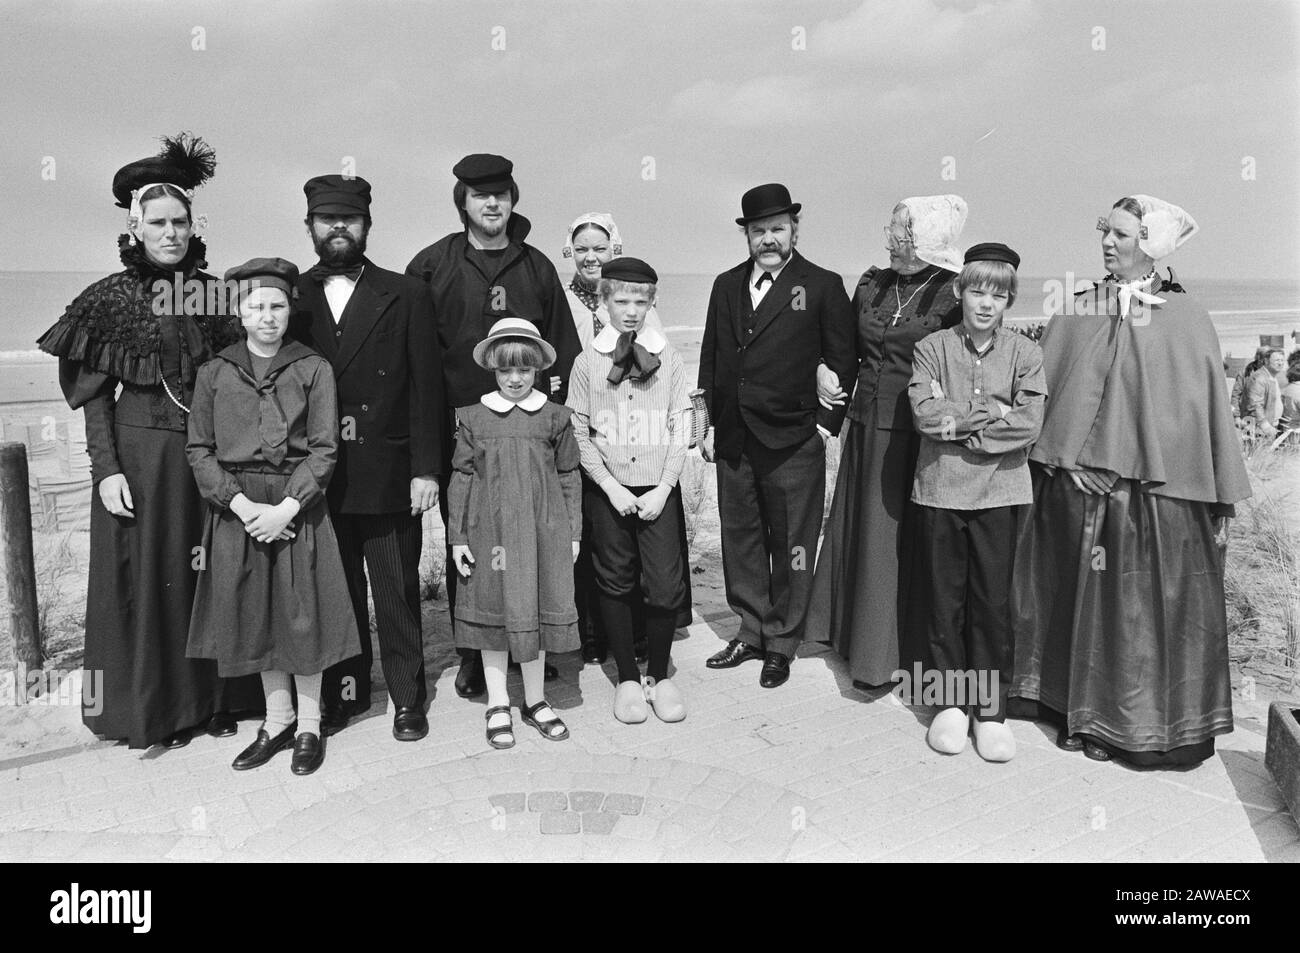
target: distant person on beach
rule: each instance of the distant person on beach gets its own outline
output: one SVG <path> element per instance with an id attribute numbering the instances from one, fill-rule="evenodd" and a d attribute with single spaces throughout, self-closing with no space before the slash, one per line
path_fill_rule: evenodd
<path id="1" fill-rule="evenodd" d="M 236 771 L 265 765 L 277 751 L 292 745 L 291 772 L 297 775 L 312 774 L 325 760 L 319 713 L 323 670 L 359 652 L 358 628 L 324 495 L 337 461 L 339 430 L 334 372 L 329 362 L 303 343 L 285 338 L 299 275 L 295 265 L 279 258 L 258 258 L 226 271 L 225 281 L 235 292 L 246 339 L 224 349 L 199 371 L 188 428 L 187 454 L 202 498 L 207 502 L 203 540 L 206 563 L 200 567 L 187 654 L 216 661 L 222 676 L 259 674 L 265 697 L 266 717 L 254 741 L 232 762 Z"/>
<path id="2" fill-rule="evenodd" d="M 682 612 L 689 612 L 691 592 L 680 477 L 690 441 L 690 391 L 681 359 L 660 330 L 645 327 L 645 318 L 655 299 L 660 278 L 651 266 L 636 258 L 619 258 L 602 265 L 600 291 L 608 322 L 574 363 L 567 400 L 585 474 L 583 512 L 592 529 L 585 537 L 593 548 L 592 561 L 602 633 L 613 651 L 618 671 L 613 707 L 615 717 L 626 724 L 646 721 L 648 705 L 663 722 L 677 722 L 686 717 L 684 698 L 668 672 L 674 632 Z M 648 642 L 648 667 L 643 678 L 633 646 L 638 616 Z"/>
<path id="3" fill-rule="evenodd" d="M 817 404 L 817 368 L 823 361 L 840 380 L 849 380 L 854 372 L 853 315 L 839 275 L 813 264 L 796 251 L 801 203 L 794 203 L 786 186 L 772 182 L 748 190 L 741 199 L 742 216 L 737 219 L 750 252 L 746 260 L 718 276 L 711 291 L 701 349 L 698 381 L 713 424 L 701 444 L 705 460 L 715 460 L 725 586 L 729 606 L 741 617 L 738 635 L 705 663 L 711 668 L 730 668 L 751 660 L 762 660 L 759 686 L 772 689 L 787 682 L 791 662 L 803 634 L 824 507 L 826 440 L 838 431 L 842 416 Z"/>
<path id="4" fill-rule="evenodd" d="M 364 255 L 371 222 L 371 185 L 354 176 L 322 175 L 306 181 L 306 227 L 319 260 L 298 279 L 299 302 L 291 320 L 291 335 L 319 352 L 334 368 L 340 424 L 339 460 L 326 492 L 360 638 L 360 653 L 326 669 L 322 686 L 322 732 L 331 735 L 370 707 L 372 652 L 367 589 L 373 591 L 382 670 L 394 711 L 392 731 L 396 741 L 416 741 L 428 734 L 426 681 L 418 574 L 422 543 L 422 515 L 438 503 L 438 476 L 445 464 L 439 344 L 433 326 L 433 306 L 427 288 L 405 276 L 376 266 Z"/>
<path id="5" fill-rule="evenodd" d="M 1027 455 L 1041 428 L 1046 391 L 1041 350 L 1030 338 L 1002 328 L 1002 316 L 1016 298 L 1019 255 L 1002 243 L 981 243 L 967 250 L 956 287 L 963 312 L 962 324 L 927 335 L 916 345 L 908 394 L 916 427 L 922 437 L 912 494 L 917 510 L 917 556 L 907 623 L 914 632 L 912 640 L 927 647 L 926 667 L 943 676 L 938 711 L 929 727 L 926 740 L 935 751 L 959 754 L 973 733 L 977 753 L 988 762 L 1006 762 L 1016 754 L 1015 738 L 1006 724 L 1006 695 L 1012 679 L 1011 584 L 1016 532 L 1033 492 Z M 922 686 L 913 680 L 905 701 L 919 706 Z"/>
<path id="6" fill-rule="evenodd" d="M 867 689 L 892 683 L 900 669 L 909 671 L 925 657 L 925 647 L 909 644 L 905 619 L 917 528 L 915 507 L 911 498 L 920 443 L 907 393 L 912 376 L 914 347 L 923 337 L 961 322 L 961 308 L 953 289 L 963 259 L 955 244 L 967 218 L 967 203 L 957 194 L 909 197 L 896 204 L 884 232 L 889 268 L 870 267 L 860 278 L 852 302 L 856 330 L 847 374 L 831 375 L 832 367 L 819 369 L 819 398 L 836 425 L 848 414 L 833 498 L 817 567 L 806 637 L 811 641 L 830 642 L 849 663 L 849 674 L 856 688 Z"/>
<path id="7" fill-rule="evenodd" d="M 572 583 L 572 564 L 578 554 L 582 530 L 580 456 L 569 409 L 550 400 L 534 384 L 546 382 L 546 372 L 556 361 L 556 353 L 531 321 L 507 316 L 496 322 L 471 354 L 479 367 L 495 375 L 497 389 L 456 410 L 458 430 L 448 498 L 448 536 L 453 552 L 447 571 L 462 577 L 453 616 L 456 646 L 481 653 L 487 690 L 486 741 L 494 748 L 511 748 L 515 743 L 507 685 L 508 660 L 512 656 L 520 663 L 524 694 L 521 718 L 549 741 L 567 740 L 570 731 L 544 697 L 546 654 L 574 651 L 579 647 Z"/>
<path id="8" fill-rule="evenodd" d="M 583 351 L 609 324 L 609 314 L 599 289 L 602 266 L 623 253 L 623 241 L 617 225 L 611 215 L 601 212 L 589 212 L 579 216 L 569 225 L 561 257 L 574 260 L 575 272 L 565 291 Z M 592 575 L 591 554 L 592 545 L 590 515 L 584 508 L 584 532 L 582 549 L 575 567 L 575 592 L 584 662 L 602 664 L 607 659 L 608 644 L 601 627 Z M 646 649 L 644 619 L 639 615 L 634 618 L 636 657 L 644 662 Z M 661 321 L 652 303 L 645 317 L 643 328 L 663 333 Z M 679 625 L 690 625 L 689 612 L 684 619 L 678 618 Z M 584 498 L 589 479 L 584 471 Z"/>
<path id="9" fill-rule="evenodd" d="M 473 350 L 497 320 L 510 315 L 531 321 L 556 352 L 556 360 L 537 390 L 559 404 L 564 401 L 570 368 L 581 347 L 563 285 L 554 266 L 541 251 L 524 242 L 532 224 L 515 210 L 520 193 L 513 176 L 513 163 L 498 155 L 472 154 L 454 164 L 453 202 L 463 227 L 417 253 L 405 271 L 428 285 L 432 292 L 438 334 L 443 351 L 442 380 L 447 411 L 443 427 L 449 449 L 453 447 L 456 433 L 454 408 L 471 405 L 497 388 L 493 374 L 474 363 Z M 461 697 L 473 697 L 486 692 L 480 653 L 463 648 L 454 687 Z M 445 573 L 449 606 L 454 608 L 457 590 L 456 572 Z M 447 486 L 452 476 L 448 469 L 441 477 L 442 516 L 446 523 Z M 547 678 L 559 677 L 555 669 L 547 663 Z"/>
<path id="10" fill-rule="evenodd" d="M 1214 737 L 1233 729 L 1224 585 L 1224 550 L 1235 505 L 1252 493 L 1223 380 L 1219 340 L 1206 308 L 1158 275 L 1154 266 L 1198 231 L 1195 221 L 1181 208 L 1148 195 L 1122 197 L 1098 223 L 1107 277 L 1077 294 L 1069 314 L 1052 318 L 1042 343 L 1049 396 L 1041 435 L 1031 452 L 1035 505 L 1017 547 L 1014 577 L 1015 675 L 1008 704 L 1012 716 L 1043 718 L 1059 728 L 1058 746 L 1102 762 L 1116 756 L 1135 766 L 1180 767 L 1197 764 L 1214 754 Z"/>
<path id="11" fill-rule="evenodd" d="M 129 210 L 128 232 L 117 241 L 124 270 L 91 284 L 39 340 L 40 349 L 59 357 L 60 384 L 71 408 L 83 408 L 93 484 L 84 661 L 87 678 L 103 677 L 103 714 L 82 713 L 85 724 L 95 734 L 139 748 L 158 743 L 173 749 L 187 744 L 196 725 L 220 738 L 236 734 L 236 724 L 228 713 L 261 707 L 261 690 L 256 678 L 222 682 L 214 662 L 185 657 L 196 578 L 191 565 L 202 537 L 202 503 L 185 455 L 187 421 L 198 367 L 238 337 L 238 327 L 224 306 L 208 312 L 208 303 L 226 303 L 216 278 L 204 272 L 207 247 L 195 233 L 192 192 L 212 176 L 216 156 L 204 140 L 183 135 L 166 139 L 159 155 L 125 165 L 114 177 L 112 191 L 118 207 Z M 176 314 L 169 303 L 188 297 L 175 283 L 204 292 L 191 296 L 200 313 Z"/>
<path id="12" fill-rule="evenodd" d="M 1241 417 L 1253 420 L 1256 432 L 1261 437 L 1270 438 L 1276 435 L 1278 420 L 1282 413 L 1280 389 L 1277 377 L 1284 371 L 1286 364 L 1285 352 L 1279 348 L 1269 348 L 1264 352 L 1260 365 L 1245 377 L 1241 407 Z"/>

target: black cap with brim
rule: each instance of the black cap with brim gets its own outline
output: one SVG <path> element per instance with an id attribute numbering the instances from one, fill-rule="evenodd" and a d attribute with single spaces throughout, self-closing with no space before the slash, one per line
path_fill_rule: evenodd
<path id="1" fill-rule="evenodd" d="M 307 198 L 307 214 L 370 215 L 371 185 L 364 179 L 333 174 L 314 177 L 306 182 L 303 188 Z"/>

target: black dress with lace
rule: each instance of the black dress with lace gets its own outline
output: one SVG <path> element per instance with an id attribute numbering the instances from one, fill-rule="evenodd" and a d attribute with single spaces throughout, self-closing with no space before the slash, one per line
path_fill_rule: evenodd
<path id="1" fill-rule="evenodd" d="M 219 680 L 214 662 L 186 658 L 185 653 L 202 533 L 202 504 L 185 454 L 187 411 L 198 367 L 240 334 L 217 279 L 201 271 L 205 248 L 195 237 L 185 258 L 174 270 L 158 268 L 138 247 L 121 242 L 124 270 L 95 282 L 77 297 L 57 323 L 38 339 L 40 349 L 59 357 L 60 384 L 71 408 L 84 410 L 92 475 L 90 560 L 85 633 L 83 720 L 92 731 L 109 739 L 125 739 L 131 747 L 146 747 L 180 730 L 199 724 L 217 710 L 241 710 L 261 706 L 263 696 L 257 680 Z M 105 477 L 124 475 L 134 515 L 115 517 L 105 509 L 97 489 Z"/>

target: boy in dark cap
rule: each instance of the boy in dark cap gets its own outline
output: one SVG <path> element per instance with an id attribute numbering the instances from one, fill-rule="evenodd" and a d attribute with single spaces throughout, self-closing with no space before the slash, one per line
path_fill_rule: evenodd
<path id="1" fill-rule="evenodd" d="M 360 656 L 326 669 L 322 691 L 322 727 L 329 734 L 369 707 L 371 663 L 366 567 L 373 588 L 382 667 L 395 712 L 393 732 L 398 740 L 419 740 L 428 732 L 418 573 L 422 541 L 422 513 L 437 504 L 439 475 L 445 464 L 440 352 L 429 289 L 411 278 L 377 267 L 364 256 L 370 221 L 370 184 L 357 176 L 325 175 L 310 179 L 304 186 L 308 204 L 306 224 L 320 260 L 299 279 L 300 303 L 290 328 L 294 337 L 313 347 L 333 365 L 337 382 L 340 431 L 339 461 L 327 494 L 361 637 Z"/>
<path id="2" fill-rule="evenodd" d="M 616 719 L 628 724 L 646 720 L 648 704 L 665 723 L 681 721 L 687 712 L 680 692 L 667 675 L 677 615 L 690 607 L 683 504 L 678 483 L 689 441 L 691 399 L 682 361 L 660 330 L 645 327 L 646 316 L 656 296 L 658 277 L 653 268 L 636 258 L 616 258 L 602 265 L 599 292 L 609 314 L 609 322 L 574 363 L 568 398 L 584 471 L 590 479 L 585 484 L 583 508 L 591 520 L 592 562 L 602 625 L 619 670 L 613 708 Z M 633 616 L 643 617 L 648 647 L 647 677 L 641 677 L 634 649 Z"/>
<path id="3" fill-rule="evenodd" d="M 913 608 L 907 625 L 914 627 L 915 644 L 930 646 L 932 678 L 918 678 L 921 672 L 903 673 L 911 685 L 911 704 L 938 702 L 942 709 L 930 725 L 927 740 L 936 751 L 955 754 L 964 749 L 972 721 L 978 754 L 997 763 L 1013 758 L 1016 742 L 1005 722 L 1006 693 L 1011 681 L 1012 639 L 1009 600 L 1018 508 L 1033 502 L 1028 453 L 1041 428 L 1046 390 L 1041 348 L 1027 337 L 1001 328 L 1003 314 L 1016 297 L 1019 256 L 1004 244 L 986 243 L 969 248 L 953 291 L 963 306 L 962 324 L 926 335 L 916 346 L 909 392 L 916 428 L 922 436 L 911 499 L 918 505 L 918 561 L 913 574 Z"/>
<path id="4" fill-rule="evenodd" d="M 513 177 L 513 164 L 502 156 L 472 153 L 454 164 L 453 201 L 463 227 L 416 254 L 405 271 L 431 288 L 443 356 L 442 375 L 447 413 L 443 426 L 450 458 L 455 433 L 454 408 L 473 404 L 496 389 L 494 376 L 473 362 L 473 348 L 501 317 L 515 316 L 530 320 L 558 354 L 547 381 L 539 381 L 539 388 L 555 401 L 563 403 L 570 369 L 581 347 L 562 283 L 548 257 L 524 241 L 532 225 L 514 210 L 520 194 Z M 480 656 L 472 650 L 462 650 L 462 665 L 456 679 L 456 692 L 466 698 L 485 692 Z M 455 607 L 456 573 L 446 573 L 449 604 Z M 449 471 L 440 480 L 444 524 Z M 547 664 L 547 678 L 556 676 L 554 668 Z"/>

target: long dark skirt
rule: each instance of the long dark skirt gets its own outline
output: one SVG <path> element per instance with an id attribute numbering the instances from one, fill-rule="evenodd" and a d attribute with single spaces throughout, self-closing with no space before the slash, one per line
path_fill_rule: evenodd
<path id="1" fill-rule="evenodd" d="M 812 598 L 805 627 L 806 640 L 831 643 L 848 661 L 852 679 L 877 686 L 891 682 L 896 669 L 911 670 L 913 663 L 927 658 L 925 645 L 914 645 L 904 625 L 916 530 L 916 510 L 910 499 L 920 439 L 916 432 L 884 430 L 849 421 L 842 443 L 840 463 L 828 522 L 817 561 Z"/>
<path id="2" fill-rule="evenodd" d="M 85 678 L 102 687 L 98 698 L 83 704 L 83 721 L 92 732 L 111 740 L 125 739 L 132 748 L 145 748 L 182 729 L 196 726 L 217 711 L 259 710 L 265 702 L 259 679 L 222 683 L 213 662 L 187 659 L 185 652 L 196 580 L 194 548 L 200 545 L 202 504 L 185 453 L 186 434 L 180 432 L 118 425 L 115 429 L 118 459 L 132 494 L 134 518 L 115 517 L 106 512 L 96 487 L 91 494 L 91 538 L 84 653 Z"/>
<path id="3" fill-rule="evenodd" d="M 1215 543 L 1209 504 L 1166 498 L 1143 492 L 1135 481 L 1121 480 L 1107 497 L 1080 493 L 1063 470 L 1051 475 L 1034 465 L 1035 507 L 1018 544 L 1012 606 L 1016 643 L 1012 695 L 1037 705 L 1040 713 L 1074 733 L 1092 737 L 1117 754 L 1141 765 L 1196 764 L 1213 753 L 1212 737 L 1233 730 L 1222 558 Z M 1011 715 L 1024 714 L 1024 705 L 1012 703 Z"/>
<path id="4" fill-rule="evenodd" d="M 360 652 L 360 639 L 335 534 L 323 499 L 294 519 L 294 539 L 261 543 L 251 538 L 234 512 L 208 507 L 202 542 L 208 559 L 207 568 L 199 573 L 188 643 L 189 656 L 216 660 L 223 678 L 273 670 L 302 675 L 313 675 Z M 258 503 L 280 503 L 292 473 L 244 472 L 234 474 L 247 498 Z"/>

